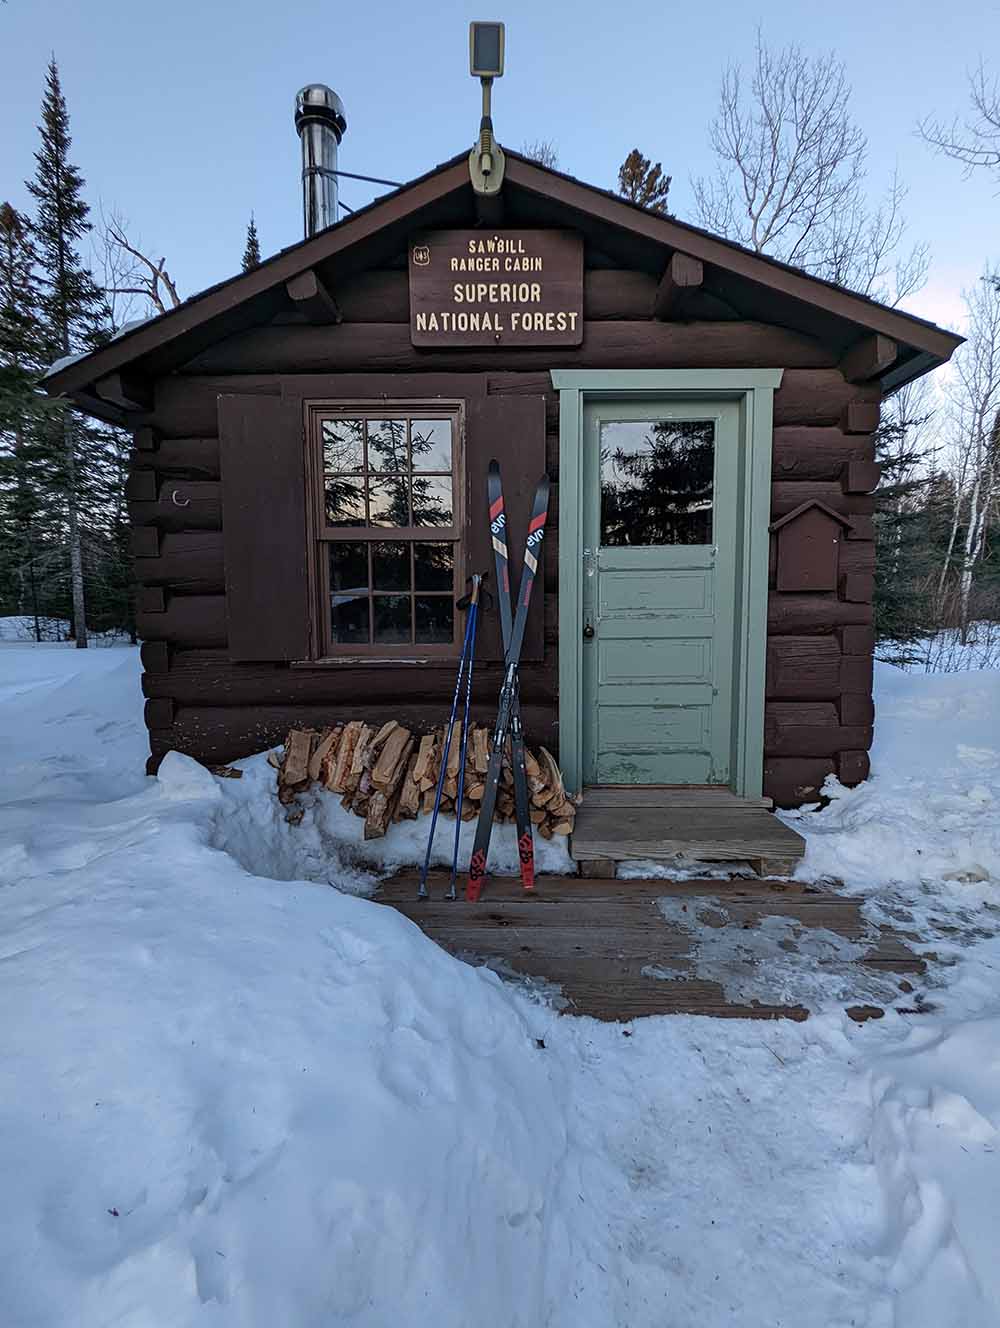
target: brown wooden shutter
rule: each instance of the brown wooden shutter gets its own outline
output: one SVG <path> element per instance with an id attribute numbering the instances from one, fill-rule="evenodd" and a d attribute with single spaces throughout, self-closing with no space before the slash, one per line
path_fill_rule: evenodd
<path id="1" fill-rule="evenodd" d="M 489 462 L 495 458 L 500 464 L 508 526 L 511 583 L 515 597 L 521 576 L 523 553 L 535 487 L 546 466 L 545 401 L 543 396 L 493 395 L 467 401 L 465 463 L 466 485 L 466 575 L 489 570 L 487 587 L 494 598 L 494 608 L 482 615 L 477 635 L 477 658 L 486 662 L 501 662 L 503 654 L 496 598 L 498 591 L 488 520 L 487 473 Z M 522 661 L 541 661 L 544 654 L 544 548 L 552 534 L 548 531 L 532 596 L 521 657 Z"/>
<path id="2" fill-rule="evenodd" d="M 264 395 L 222 395 L 218 402 L 222 491 L 222 514 L 229 655 L 238 661 L 289 661 L 310 655 L 310 627 L 305 508 L 305 462 L 301 403 Z"/>

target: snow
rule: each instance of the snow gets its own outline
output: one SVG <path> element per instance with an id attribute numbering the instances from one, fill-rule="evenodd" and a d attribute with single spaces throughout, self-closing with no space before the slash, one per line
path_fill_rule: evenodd
<path id="1" fill-rule="evenodd" d="M 242 763 L 242 780 L 219 779 L 178 755 L 147 779 L 137 651 L 0 643 L 0 1127 L 2 1320 L 20 1328 L 164 1325 L 548 1328 L 791 1327 L 980 1328 L 997 1324 L 1000 1271 L 994 1252 L 1000 1212 L 1000 961 L 997 839 L 1000 672 L 926 676 L 880 667 L 875 778 L 855 791 L 831 786 L 826 809 L 790 819 L 809 836 L 803 874 L 819 882 L 841 878 L 874 922 L 884 913 L 939 957 L 918 991 L 927 1012 L 854 1025 L 830 985 L 811 988 L 818 1012 L 802 1024 L 671 1017 L 618 1026 L 562 1016 L 532 992 L 448 957 L 397 912 L 357 896 L 420 839 L 411 826 L 365 850 L 354 827 L 314 800 L 297 828 L 274 812 L 273 779 L 262 756 Z M 779 918 L 755 952 L 735 954 L 726 929 L 691 926 L 704 964 L 737 963 L 735 982 L 797 939 Z M 828 958 L 822 933 L 794 974 L 793 984 Z M 708 953 L 709 933 L 726 938 L 727 955 Z"/>
<path id="2" fill-rule="evenodd" d="M 85 358 L 90 352 L 84 351 L 68 354 L 58 358 L 51 364 L 43 375 L 43 379 L 51 377 L 73 364 Z"/>
<path id="3" fill-rule="evenodd" d="M 354 894 L 371 894 L 379 880 L 399 869 L 422 864 L 426 851 L 429 817 L 393 824 L 384 838 L 368 841 L 363 838 L 364 821 L 341 807 L 340 797 L 315 788 L 297 798 L 304 814 L 300 825 L 288 825 L 283 807 L 274 799 L 275 773 L 263 755 L 236 764 L 244 771 L 242 780 L 217 780 L 224 806 L 213 828 L 213 843 L 230 854 L 250 872 L 283 881 L 304 880 L 331 883 Z M 514 825 L 496 826 L 490 845 L 489 869 L 502 874 L 518 875 L 519 863 Z M 567 872 L 574 869 L 564 836 L 547 840 L 536 838 L 536 869 L 548 872 Z M 441 816 L 436 827 L 431 866 L 450 868 L 453 854 L 455 819 Z M 469 862 L 476 825 L 474 821 L 461 824 L 459 862 Z M 160 770 L 160 781 L 180 779 L 180 763 L 201 769 L 174 753 L 175 764 Z"/>

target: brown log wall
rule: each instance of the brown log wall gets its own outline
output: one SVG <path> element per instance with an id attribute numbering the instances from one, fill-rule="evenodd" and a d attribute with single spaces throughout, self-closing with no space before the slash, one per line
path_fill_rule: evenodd
<path id="1" fill-rule="evenodd" d="M 171 746 L 208 762 L 225 762 L 280 741 L 289 727 L 352 717 L 394 717 L 420 729 L 441 721 L 454 686 L 454 664 L 309 666 L 234 663 L 227 654 L 216 402 L 222 392 L 330 398 L 415 398 L 523 394 L 546 397 L 546 457 L 553 484 L 549 535 L 544 562 L 545 658 L 522 671 L 523 709 L 530 739 L 557 751 L 558 399 L 548 374 L 554 367 L 785 367 L 784 382 L 775 396 L 772 519 L 814 499 L 853 520 L 852 538 L 841 540 L 839 590 L 816 595 L 777 593 L 773 559 L 769 616 L 764 790 L 781 806 L 814 800 L 827 773 L 853 783 L 865 776 L 871 735 L 873 499 L 857 489 L 858 465 L 874 459 L 871 436 L 848 431 L 870 421 L 870 412 L 847 409 L 878 403 L 877 386 L 848 384 L 836 366 L 837 354 L 797 333 L 742 321 L 677 325 L 650 320 L 656 280 L 644 272 L 587 272 L 584 346 L 576 351 L 415 351 L 410 344 L 405 274 L 367 272 L 337 286 L 337 297 L 345 322 L 336 327 L 279 326 L 241 334 L 207 350 L 180 373 L 157 381 L 151 425 L 159 432 L 155 447 L 133 452 L 130 512 L 138 534 L 139 619 L 153 768 Z M 501 679 L 497 667 L 478 671 L 474 706 L 478 717 L 487 720 Z"/>

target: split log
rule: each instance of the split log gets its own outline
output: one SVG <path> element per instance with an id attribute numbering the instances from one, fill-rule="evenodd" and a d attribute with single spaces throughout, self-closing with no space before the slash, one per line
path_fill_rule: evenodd
<path id="1" fill-rule="evenodd" d="M 303 729 L 290 731 L 285 746 L 285 756 L 279 776 L 280 784 L 287 787 L 308 786 L 310 758 L 314 741 L 317 736 L 315 730 Z"/>
<path id="2" fill-rule="evenodd" d="M 456 720 L 453 731 L 449 751 L 446 772 L 446 779 L 457 781 L 461 757 L 461 740 L 462 720 Z M 450 796 L 454 796 L 453 792 Z"/>
<path id="3" fill-rule="evenodd" d="M 371 740 L 368 751 L 373 755 L 378 753 L 391 735 L 400 727 L 398 721 L 394 720 L 389 720 L 380 727 Z"/>
<path id="4" fill-rule="evenodd" d="M 433 732 L 421 737 L 417 754 L 414 765 L 413 780 L 419 784 L 428 774 L 429 767 L 433 759 L 435 739 Z"/>
<path id="5" fill-rule="evenodd" d="M 391 734 L 371 775 L 371 783 L 374 789 L 367 811 L 364 835 L 366 840 L 384 836 L 398 798 L 398 789 L 408 765 L 415 741 L 408 730 L 397 727 Z M 387 767 L 392 763 L 388 774 L 383 770 L 379 775 L 379 766 L 383 764 Z M 400 733 L 405 735 L 401 747 L 396 744 Z M 392 752 L 388 751 L 390 742 L 398 749 Z"/>
<path id="6" fill-rule="evenodd" d="M 360 785 L 367 766 L 368 747 L 374 735 L 373 730 L 367 725 L 363 725 L 355 745 L 349 770 L 345 780 L 345 791 L 357 791 Z"/>
<path id="7" fill-rule="evenodd" d="M 324 762 L 328 765 L 335 756 L 336 746 L 343 729 L 339 725 L 322 735 L 310 758 L 309 767 L 309 777 L 311 781 L 320 780 Z"/>
<path id="8" fill-rule="evenodd" d="M 546 775 L 546 782 L 550 788 L 557 791 L 561 800 L 565 798 L 565 792 L 559 768 L 554 758 L 543 745 L 539 750 L 540 763 Z"/>
<path id="9" fill-rule="evenodd" d="M 346 793 L 347 780 L 351 767 L 354 751 L 362 731 L 365 727 L 361 721 L 350 721 L 344 728 L 339 745 L 336 763 L 326 781 L 326 788 L 333 792 Z"/>
<path id="10" fill-rule="evenodd" d="M 473 755 L 473 766 L 478 774 L 483 775 L 487 772 L 489 760 L 489 733 L 485 727 L 474 727 L 471 733 L 470 748 Z"/>
<path id="11" fill-rule="evenodd" d="M 400 796 L 395 815 L 396 819 L 414 819 L 419 815 L 421 793 L 418 781 L 415 777 L 415 772 L 419 758 L 419 754 L 413 754 L 409 759 L 401 786 Z M 421 746 L 425 739 L 421 738 Z"/>
<path id="12" fill-rule="evenodd" d="M 403 772 L 398 767 L 408 761 L 413 744 L 411 731 L 396 724 L 384 740 L 372 769 L 372 782 L 376 790 L 384 793 L 397 785 Z"/>

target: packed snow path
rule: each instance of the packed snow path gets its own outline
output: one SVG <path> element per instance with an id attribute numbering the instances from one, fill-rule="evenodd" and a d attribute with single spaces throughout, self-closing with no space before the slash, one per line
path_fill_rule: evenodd
<path id="1" fill-rule="evenodd" d="M 678 1328 L 728 1326 L 979 1328 L 997 1323 L 1000 1283 L 994 1243 L 1000 1217 L 1000 944 L 997 939 L 1000 673 L 928 678 L 881 670 L 876 779 L 795 825 L 810 837 L 806 873 L 839 877 L 937 953 L 926 1013 L 856 1026 L 835 1008 L 800 1025 L 680 1018 L 641 1020 L 630 1028 L 562 1017 L 488 973 L 453 961 L 392 910 L 317 883 L 322 849 L 339 882 L 357 894 L 374 876 L 333 822 L 294 837 L 274 812 L 262 758 L 238 781 L 219 781 L 184 758 L 168 758 L 159 779 L 145 779 L 137 652 L 0 644 L 0 1095 L 1 1317 L 16 1328 L 172 1325 L 547 1328 Z M 298 852 L 312 882 L 290 879 Z"/>

